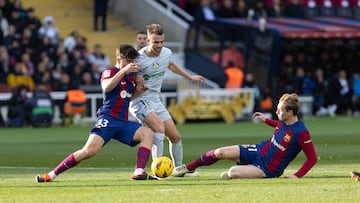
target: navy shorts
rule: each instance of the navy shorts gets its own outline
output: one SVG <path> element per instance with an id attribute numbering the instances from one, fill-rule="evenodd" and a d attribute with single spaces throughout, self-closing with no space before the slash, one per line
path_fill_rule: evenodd
<path id="1" fill-rule="evenodd" d="M 266 175 L 266 177 L 274 177 L 267 169 L 266 171 L 266 167 L 263 161 L 262 160 L 259 152 L 256 145 L 252 144 L 253 145 L 239 145 L 240 151 L 240 163 L 237 164 L 242 165 L 252 165 L 256 167 L 261 169 Z"/>
<path id="2" fill-rule="evenodd" d="M 142 125 L 139 123 L 131 121 L 118 120 L 106 115 L 101 115 L 97 120 L 92 130 L 91 131 L 92 134 L 96 134 L 103 138 L 105 145 L 110 139 L 114 139 L 119 141 L 132 147 L 137 145 L 140 142 L 134 142 L 133 139 L 135 133 Z"/>

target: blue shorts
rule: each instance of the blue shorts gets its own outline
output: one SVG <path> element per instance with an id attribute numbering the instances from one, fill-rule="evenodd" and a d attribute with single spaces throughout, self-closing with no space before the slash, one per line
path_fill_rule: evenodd
<path id="1" fill-rule="evenodd" d="M 134 142 L 133 139 L 135 133 L 142 125 L 136 122 L 130 121 L 118 120 L 106 115 L 99 116 L 92 130 L 91 131 L 92 134 L 94 134 L 98 135 L 103 138 L 104 142 L 104 146 L 110 139 L 114 139 L 119 141 L 132 147 L 137 145 L 140 142 Z"/>
<path id="2" fill-rule="evenodd" d="M 256 145 L 252 144 L 253 145 L 239 145 L 240 151 L 240 163 L 237 164 L 242 165 L 252 165 L 258 168 L 259 168 L 265 173 L 266 177 L 271 178 L 269 177 L 274 177 L 267 169 L 266 171 L 266 167 L 261 157 Z"/>

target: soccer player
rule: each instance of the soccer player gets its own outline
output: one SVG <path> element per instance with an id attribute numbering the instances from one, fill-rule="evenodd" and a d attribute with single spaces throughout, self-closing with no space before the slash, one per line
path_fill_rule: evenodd
<path id="1" fill-rule="evenodd" d="M 360 179 L 360 173 L 355 171 L 354 171 L 350 172 L 351 179 L 352 178 L 353 178 L 357 181 L 359 181 Z"/>
<path id="2" fill-rule="evenodd" d="M 130 110 L 136 118 L 149 127 L 155 132 L 154 143 L 152 150 L 152 158 L 154 159 L 163 155 L 163 140 L 165 135 L 169 141 L 169 152 L 176 167 L 182 165 L 183 157 L 183 148 L 180 134 L 177 130 L 175 124 L 166 108 L 161 101 L 160 97 L 162 84 L 166 70 L 169 69 L 179 75 L 192 81 L 204 82 L 204 77 L 196 75 L 194 76 L 188 74 L 185 70 L 180 67 L 171 60 L 172 52 L 169 48 L 164 47 L 165 34 L 162 28 L 159 24 L 151 24 L 147 26 L 147 46 L 139 50 L 140 55 L 136 61 L 140 68 L 139 72 L 136 74 L 143 77 L 143 85 L 149 89 L 133 99 L 130 105 Z"/>
<path id="3" fill-rule="evenodd" d="M 135 44 L 134 46 L 136 50 L 139 50 L 147 45 L 146 43 L 147 37 L 147 35 L 145 31 L 141 31 L 137 32 L 135 40 Z"/>
<path id="4" fill-rule="evenodd" d="M 173 174 L 175 176 L 181 176 L 190 171 L 192 171 L 201 166 L 205 166 L 213 164 L 219 160 L 223 159 L 235 161 L 237 165 L 233 166 L 227 171 L 221 174 L 222 179 L 251 178 L 273 178 L 281 176 L 288 165 L 297 155 L 302 149 L 307 158 L 300 169 L 292 175 L 286 177 L 289 178 L 301 178 L 317 163 L 317 157 L 314 146 L 309 133 L 303 122 L 299 120 L 297 115 L 300 109 L 298 96 L 294 93 L 290 94 L 284 94 L 280 99 L 278 104 L 276 113 L 279 119 L 279 121 L 266 118 L 261 112 L 254 112 L 253 117 L 259 119 L 275 129 L 273 135 L 270 139 L 257 144 L 247 145 L 236 145 L 218 148 L 207 152 L 194 161 L 184 166 L 175 167 Z"/>
<path id="5" fill-rule="evenodd" d="M 36 182 L 47 182 L 52 181 L 61 173 L 75 166 L 84 160 L 96 155 L 101 148 L 111 139 L 119 141 L 132 147 L 139 145 L 135 170 L 131 179 L 138 180 L 158 179 L 147 174 L 144 169 L 150 157 L 154 134 L 151 129 L 136 122 L 128 121 L 128 113 L 129 103 L 134 93 L 135 87 L 135 73 L 139 71 L 139 66 L 134 63 L 139 54 L 132 45 L 121 45 L 116 52 L 116 66 L 108 68 L 102 73 L 101 81 L 101 85 L 104 97 L 103 104 L 97 112 L 98 118 L 91 132 L 85 145 L 79 150 L 72 153 L 50 172 L 45 174 L 36 176 Z"/>

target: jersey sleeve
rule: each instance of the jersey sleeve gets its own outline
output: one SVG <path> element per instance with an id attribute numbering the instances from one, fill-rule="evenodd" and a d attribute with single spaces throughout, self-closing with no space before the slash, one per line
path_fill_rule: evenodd
<path id="1" fill-rule="evenodd" d="M 304 162 L 302 166 L 294 175 L 298 177 L 299 178 L 303 177 L 316 163 L 317 161 L 317 157 L 316 153 L 315 148 L 311 139 L 310 135 L 308 131 L 304 131 L 299 135 L 298 142 L 298 143 L 301 147 L 306 157 L 306 161 Z"/>
<path id="2" fill-rule="evenodd" d="M 104 70 L 102 73 L 101 80 L 107 79 L 113 77 L 116 73 L 116 69 L 112 68 L 111 68 Z"/>
<path id="3" fill-rule="evenodd" d="M 265 121 L 266 124 L 272 127 L 276 127 L 277 126 L 279 122 L 275 120 L 269 119 L 267 118 Z"/>

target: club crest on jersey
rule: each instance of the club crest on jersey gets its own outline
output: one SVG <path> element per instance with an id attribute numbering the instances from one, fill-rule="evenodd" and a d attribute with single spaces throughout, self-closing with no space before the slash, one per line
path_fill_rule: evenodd
<path id="1" fill-rule="evenodd" d="M 153 68 L 154 70 L 158 68 L 159 66 L 159 64 L 155 62 L 154 64 L 153 62 Z"/>
<path id="2" fill-rule="evenodd" d="M 283 139 L 285 143 L 286 142 L 290 142 L 291 140 L 291 136 L 287 134 L 286 134 Z"/>

